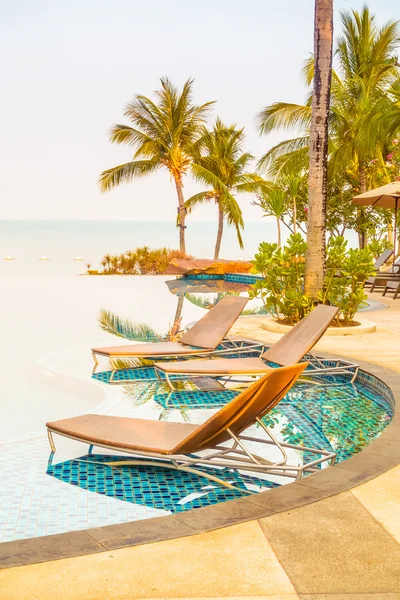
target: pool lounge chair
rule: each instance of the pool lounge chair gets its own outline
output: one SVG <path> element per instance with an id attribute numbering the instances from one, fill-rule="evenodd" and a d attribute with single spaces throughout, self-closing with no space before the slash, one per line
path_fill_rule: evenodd
<path id="1" fill-rule="evenodd" d="M 187 471 L 235 489 L 231 484 L 218 478 L 218 470 L 197 470 L 196 466 L 236 468 L 246 471 L 300 478 L 303 474 L 315 472 L 321 463 L 327 461 L 334 464 L 335 452 L 292 445 L 277 441 L 261 419 L 273 409 L 291 388 L 307 365 L 303 363 L 271 370 L 238 395 L 201 425 L 129 418 L 92 414 L 46 423 L 52 453 L 55 449 L 53 433 L 90 444 L 89 455 L 94 446 L 132 454 L 132 461 L 111 461 L 106 464 L 111 467 L 133 465 L 149 465 Z M 255 454 L 246 446 L 246 442 L 259 442 L 274 446 L 280 450 L 280 460 L 272 462 Z M 304 464 L 288 465 L 287 449 L 298 450 L 305 453 L 304 457 L 310 458 L 309 452 L 320 456 Z M 256 431 L 263 432 L 268 436 L 258 437 L 244 435 L 245 430 L 256 423 L 260 426 Z"/>
<path id="2" fill-rule="evenodd" d="M 380 268 L 386 263 L 393 254 L 394 250 L 392 249 L 387 249 L 377 258 L 374 264 L 373 269 L 377 271 L 377 275 L 380 271 Z M 372 284 L 374 277 L 371 277 L 365 282 L 364 287 Z"/>
<path id="3" fill-rule="evenodd" d="M 393 254 L 394 250 L 392 249 L 388 249 L 383 252 L 382 253 L 376 260 L 373 268 L 378 271 L 389 259 Z"/>
<path id="4" fill-rule="evenodd" d="M 333 306 L 323 305 L 318 305 L 315 309 L 298 323 L 278 341 L 259 357 L 251 358 L 223 358 L 200 360 L 190 360 L 182 362 L 171 362 L 155 363 L 154 367 L 159 378 L 165 378 L 170 387 L 174 389 L 170 376 L 201 377 L 213 377 L 219 379 L 225 379 L 234 376 L 261 376 L 271 369 L 268 362 L 283 366 L 299 362 L 314 346 L 326 331 L 331 322 L 337 314 L 339 309 Z M 326 375 L 342 373 L 348 374 L 350 370 L 354 379 L 358 366 L 346 361 L 340 361 L 341 369 L 338 362 L 330 367 L 325 367 L 317 357 L 311 357 L 311 369 L 306 373 L 312 375 Z"/>
<path id="5" fill-rule="evenodd" d="M 392 280 L 386 281 L 386 283 L 384 291 L 382 295 L 385 296 L 389 293 L 393 293 L 394 294 L 393 299 L 397 299 L 397 297 L 400 293 L 400 279 L 399 277 L 396 281 Z"/>
<path id="6" fill-rule="evenodd" d="M 99 363 L 98 356 L 109 358 L 112 370 L 109 382 L 113 382 L 113 377 L 117 368 L 122 368 L 117 364 L 118 359 L 151 358 L 175 357 L 180 358 L 213 354 L 218 346 L 222 342 L 237 319 L 248 301 L 249 297 L 231 296 L 226 296 L 215 306 L 211 309 L 176 342 L 162 342 L 93 348 L 92 353 L 95 362 L 93 372 L 94 374 Z M 253 345 L 260 347 L 260 343 Z"/>
<path id="7" fill-rule="evenodd" d="M 379 289 L 384 289 L 386 281 L 391 280 L 397 280 L 400 276 L 400 256 L 395 261 L 390 267 L 387 271 L 378 271 L 375 276 L 369 277 L 365 283 L 364 288 L 366 288 L 369 286 L 370 293 Z"/>

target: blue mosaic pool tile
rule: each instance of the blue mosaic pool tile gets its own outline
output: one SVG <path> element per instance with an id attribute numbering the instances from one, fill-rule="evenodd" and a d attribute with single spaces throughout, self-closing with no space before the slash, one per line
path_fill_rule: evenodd
<path id="1" fill-rule="evenodd" d="M 134 367 L 136 368 L 120 369 L 115 371 L 113 379 L 116 383 L 138 381 L 138 380 L 149 381 L 153 381 L 158 380 L 153 367 L 142 367 L 144 368 Z M 92 374 L 92 378 L 98 381 L 105 383 L 110 383 L 110 380 L 112 371 L 103 371 Z"/>
<path id="2" fill-rule="evenodd" d="M 185 391 L 181 391 L 157 394 L 154 395 L 153 400 L 163 408 L 186 408 L 190 409 L 209 408 L 220 408 L 232 399 L 238 395 L 237 391 L 230 390 L 218 391 L 212 390 L 208 391 L 189 390 Z"/>
<path id="3" fill-rule="evenodd" d="M 277 484 L 254 477 L 243 475 L 234 470 L 220 469 L 209 469 L 198 467 L 199 471 L 216 475 L 221 479 L 238 487 L 234 490 L 192 473 L 154 466 L 131 465 L 114 467 L 107 466 L 107 462 L 117 460 L 125 463 L 132 459 L 127 457 L 91 454 L 53 465 L 49 463 L 47 474 L 69 484 L 123 501 L 142 505 L 174 513 L 229 500 L 247 495 L 247 484 L 264 489 L 276 487 Z M 201 497 L 189 498 L 193 494 L 201 494 Z"/>
<path id="4" fill-rule="evenodd" d="M 187 274 L 182 277 L 186 279 L 197 280 L 223 280 L 242 283 L 251 285 L 260 280 L 262 280 L 262 277 L 258 275 L 240 273 L 236 274 Z"/>

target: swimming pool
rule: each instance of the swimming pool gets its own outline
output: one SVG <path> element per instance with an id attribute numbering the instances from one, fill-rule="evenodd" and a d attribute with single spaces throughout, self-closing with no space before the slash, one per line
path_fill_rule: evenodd
<path id="1" fill-rule="evenodd" d="M 241 496 L 241 490 L 261 491 L 285 483 L 277 477 L 264 478 L 231 472 L 224 474 L 238 486 L 236 492 L 191 474 L 152 467 L 123 467 L 114 470 L 104 465 L 113 453 L 102 452 L 94 463 L 86 445 L 64 439 L 58 443 L 56 456 L 51 456 L 45 433 L 44 422 L 88 412 L 200 423 L 230 399 L 231 391 L 197 393 L 189 389 L 171 394 L 161 382 L 141 380 L 118 386 L 111 386 L 91 378 L 90 346 L 118 344 L 118 339 L 98 329 L 97 318 L 100 308 L 104 307 L 120 315 L 149 323 L 162 332 L 166 332 L 176 312 L 177 299 L 163 282 L 171 278 L 149 277 L 64 277 L 38 280 L 26 278 L 0 280 L 1 285 L 7 286 L 6 308 L 13 319 L 5 320 L 3 334 L 8 343 L 3 359 L 1 408 L 4 415 L 0 432 L 2 447 L 0 458 L 0 542 L 147 518 L 179 512 Z M 340 380 L 327 388 L 298 384 L 268 418 L 268 424 L 281 440 L 334 449 L 342 461 L 360 450 L 379 435 L 390 421 L 392 414 L 391 394 L 383 383 L 361 372 L 355 384 Z M 201 307 L 185 299 L 182 308 L 182 323 L 196 320 L 204 313 Z"/>

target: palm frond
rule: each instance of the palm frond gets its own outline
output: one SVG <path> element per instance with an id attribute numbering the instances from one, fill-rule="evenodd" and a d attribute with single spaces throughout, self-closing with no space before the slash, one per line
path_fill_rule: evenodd
<path id="1" fill-rule="evenodd" d="M 282 102 L 276 102 L 260 111 L 256 118 L 256 123 L 259 133 L 263 135 L 269 133 L 274 130 L 284 130 L 298 128 L 302 130 L 306 130 L 310 127 L 311 119 L 311 105 L 301 105 Z"/>
<path id="2" fill-rule="evenodd" d="M 259 159 L 257 166 L 262 172 L 270 173 L 275 171 L 274 164 L 280 157 L 286 156 L 308 148 L 309 142 L 309 136 L 303 136 L 296 138 L 282 141 L 273 147 L 264 155 Z"/>
<path id="3" fill-rule="evenodd" d="M 215 197 L 212 191 L 206 191 L 195 194 L 185 201 L 185 207 L 188 213 L 191 213 L 195 206 L 208 202 L 216 198 Z"/>
<path id="4" fill-rule="evenodd" d="M 124 319 L 105 309 L 101 309 L 98 321 L 101 329 L 106 332 L 125 339 L 144 342 L 151 341 L 158 341 L 166 339 L 167 335 L 158 333 L 150 326 L 144 323 L 135 323 L 128 319 Z"/>
<path id="5" fill-rule="evenodd" d="M 114 143 L 123 144 L 134 147 L 141 145 L 145 143 L 147 144 L 150 142 L 154 144 L 154 140 L 143 132 L 129 126 L 120 124 L 116 124 L 111 128 L 110 135 L 110 141 Z"/>
<path id="6" fill-rule="evenodd" d="M 122 182 L 127 183 L 131 182 L 134 178 L 146 176 L 154 172 L 163 166 L 162 162 L 160 161 L 159 157 L 154 157 L 153 159 L 147 160 L 138 160 L 123 164 L 104 171 L 101 174 L 99 180 L 100 189 L 104 192 L 120 185 Z"/>

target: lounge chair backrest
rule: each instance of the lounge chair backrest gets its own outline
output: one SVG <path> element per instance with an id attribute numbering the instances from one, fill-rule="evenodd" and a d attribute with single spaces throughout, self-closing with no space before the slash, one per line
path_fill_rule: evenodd
<path id="1" fill-rule="evenodd" d="M 180 343 L 191 346 L 207 349 L 212 349 L 216 348 L 226 335 L 239 316 L 249 299 L 248 297 L 234 296 L 226 296 L 212 308 L 192 327 L 179 339 Z"/>
<path id="2" fill-rule="evenodd" d="M 256 422 L 256 418 L 261 418 L 273 409 L 293 385 L 301 373 L 306 368 L 307 362 L 280 368 L 271 369 L 268 373 L 246 389 L 198 428 L 178 446 L 174 449 L 174 453 L 183 454 L 195 452 L 201 449 L 211 448 L 215 445 L 230 439 L 231 435 L 228 431 L 228 427 L 232 433 L 237 434 Z"/>
<path id="3" fill-rule="evenodd" d="M 377 258 L 374 264 L 374 268 L 375 270 L 379 270 L 381 266 L 385 264 L 392 255 L 394 251 L 393 249 L 387 249 Z"/>
<path id="4" fill-rule="evenodd" d="M 272 345 L 262 356 L 263 359 L 283 366 L 297 363 L 310 351 L 326 331 L 332 320 L 337 314 L 339 309 L 335 306 L 319 305 L 314 309 L 279 340 Z"/>

